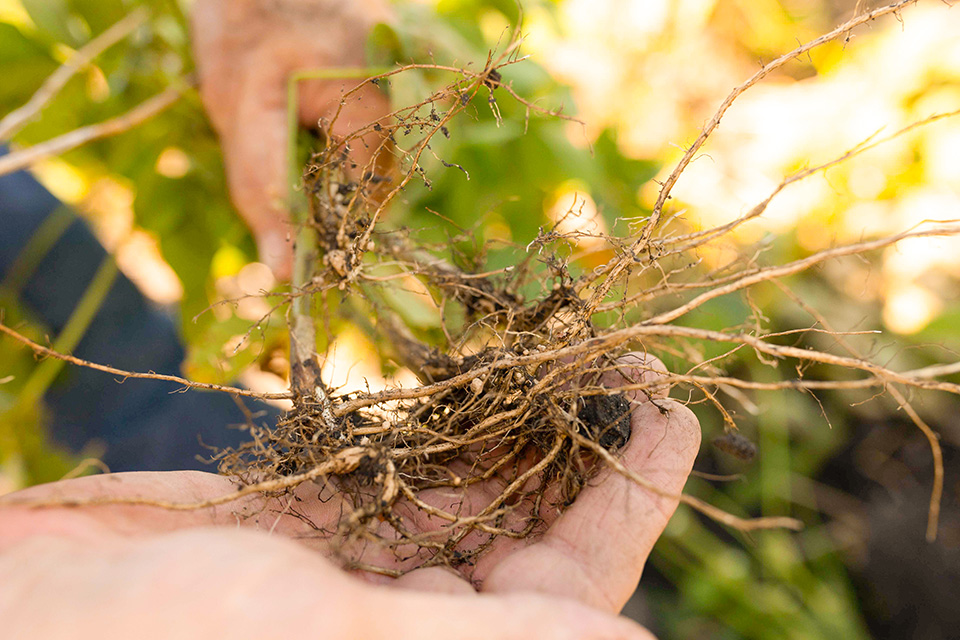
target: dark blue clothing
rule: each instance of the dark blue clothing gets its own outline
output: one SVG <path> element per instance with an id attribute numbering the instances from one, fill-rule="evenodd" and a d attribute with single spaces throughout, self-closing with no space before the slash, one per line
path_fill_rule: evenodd
<path id="1" fill-rule="evenodd" d="M 93 439 L 107 445 L 103 459 L 113 471 L 137 470 L 214 469 L 196 459 L 198 455 L 208 456 L 210 452 L 199 444 L 226 446 L 238 444 L 243 433 L 227 426 L 244 423 L 244 416 L 229 394 L 193 391 L 176 394 L 177 384 L 133 378 L 122 383 L 115 376 L 82 367 L 67 366 L 44 398 L 53 438 L 77 452 Z M 132 282 L 120 273 L 75 352 L 76 357 L 126 370 L 180 375 L 185 353 L 172 318 L 145 299 Z M 39 263 L 20 291 L 20 301 L 45 323 L 54 337 L 61 331 L 107 253 L 82 220 L 76 217 Z M 0 177 L 0 281 L 48 215 L 64 206 L 29 174 L 21 172 Z M 269 412 L 257 422 L 271 421 L 278 413 L 275 408 L 247 401 L 253 412 Z"/>

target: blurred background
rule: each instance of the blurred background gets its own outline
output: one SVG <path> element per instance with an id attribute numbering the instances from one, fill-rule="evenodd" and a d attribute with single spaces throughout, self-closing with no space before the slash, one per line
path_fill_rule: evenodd
<path id="1" fill-rule="evenodd" d="M 529 61 L 504 69 L 504 78 L 522 95 L 549 109 L 562 105 L 586 124 L 526 116 L 523 108 L 501 97 L 502 125 L 483 108 L 455 125 L 437 153 L 471 173 L 430 166 L 432 189 L 415 184 L 391 212 L 390 224 L 420 229 L 427 239 L 451 241 L 491 269 L 507 265 L 515 254 L 495 247 L 524 247 L 551 224 L 622 235 L 625 220 L 649 214 L 663 179 L 730 91 L 769 61 L 875 5 L 851 0 L 527 0 L 521 14 L 510 0 L 440 0 L 397 3 L 397 24 L 375 28 L 368 46 L 373 62 L 435 61 L 483 66 L 488 49 L 508 41 L 511 27 L 521 20 Z M 693 477 L 686 491 L 740 515 L 792 515 L 808 523 L 805 531 L 735 534 L 682 508 L 673 518 L 627 611 L 663 638 L 957 638 L 960 617 L 952 591 L 960 582 L 960 412 L 952 395 L 911 394 L 914 407 L 941 436 L 947 472 L 938 541 L 923 539 L 934 467 L 926 440 L 891 399 L 865 390 L 809 394 L 788 391 L 744 393 L 733 399 L 738 426 L 761 450 L 752 464 L 726 457 L 708 445 L 722 430 L 722 418 L 707 405 L 695 405 L 705 435 L 697 470 L 726 480 Z M 0 276 L 0 309 L 5 323 L 64 352 L 80 349 L 115 278 L 126 278 L 169 320 L 185 348 L 181 374 L 200 382 L 239 382 L 258 391 L 283 391 L 287 383 L 286 330 L 281 317 L 264 322 L 274 303 L 260 294 L 278 287 L 228 200 L 218 144 L 194 91 L 188 91 L 175 105 L 131 130 L 31 164 L 30 171 L 64 206 L 49 216 Z M 792 61 L 740 98 L 674 190 L 673 210 L 693 229 L 713 228 L 748 211 L 793 172 L 834 159 L 874 135 L 883 137 L 919 120 L 960 107 L 960 9 L 932 0 L 918 3 Z M 83 66 L 39 116 L 0 142 L 18 150 L 123 113 L 191 73 L 186 2 L 107 0 L 0 0 L 0 117 L 25 104 L 45 79 L 86 43 L 142 5 L 151 10 L 122 40 Z M 831 262 L 788 280 L 795 299 L 772 286 L 713 302 L 686 322 L 708 328 L 735 327 L 761 308 L 769 332 L 813 325 L 797 299 L 818 309 L 841 331 L 880 331 L 862 344 L 875 361 L 908 369 L 956 361 L 960 344 L 960 244 L 954 239 L 911 240 L 857 260 Z M 910 132 L 786 189 L 765 214 L 695 256 L 706 265 L 722 266 L 743 253 L 762 252 L 765 265 L 790 261 L 833 245 L 908 230 L 923 221 L 960 219 L 960 118 L 947 118 Z M 0 339 L 0 493 L 60 478 L 85 458 L 105 455 L 102 441 L 57 438 L 54 415 L 43 401 L 76 374 Z M 74 284 L 75 303 L 53 327 L 24 300 L 23 290 L 47 255 L 79 215 L 109 256 L 88 282 Z M 325 380 L 345 391 L 416 382 L 411 373 L 388 359 L 357 318 L 344 313 L 323 334 Z M 392 302 L 422 337 L 440 332 L 439 311 L 413 282 L 397 288 Z M 388 89 L 396 106 L 418 100 L 450 79 L 420 71 L 398 77 Z M 727 372 L 748 379 L 771 379 L 761 362 L 744 361 Z M 13 205 L 0 199 L 0 236 Z"/>

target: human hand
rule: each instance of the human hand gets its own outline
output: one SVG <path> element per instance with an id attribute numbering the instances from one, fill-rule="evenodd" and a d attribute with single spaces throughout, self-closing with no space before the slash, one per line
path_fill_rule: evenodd
<path id="1" fill-rule="evenodd" d="M 467 595 L 387 588 L 363 582 L 341 571 L 324 558 L 286 538 L 229 526 L 213 518 L 198 526 L 146 533 L 138 522 L 68 515 L 60 525 L 48 522 L 28 524 L 7 512 L 0 527 L 0 618 L 4 637 L 43 640 L 68 637 L 77 640 L 125 638 L 170 640 L 322 638 L 332 640 L 413 639 L 417 640 L 516 639 L 542 638 L 578 640 L 607 639 L 646 640 L 651 637 L 634 624 L 579 604 L 535 594 Z M 151 474 L 154 488 L 179 486 L 189 496 L 203 483 L 196 472 Z"/>
<path id="2" fill-rule="evenodd" d="M 296 505 L 251 498 L 239 504 L 178 513 L 153 507 L 118 505 L 36 511 L 11 505 L 12 501 L 61 497 L 134 496 L 179 502 L 200 501 L 234 491 L 229 478 L 193 472 L 99 476 L 32 489 L 10 497 L 0 520 L 0 554 L 32 552 L 45 558 L 60 557 L 70 576 L 112 575 L 116 590 L 153 576 L 169 589 L 161 594 L 171 610 L 179 611 L 197 600 L 180 586 L 195 578 L 218 595 L 204 602 L 203 621 L 224 617 L 226 625 L 238 618 L 229 607 L 242 600 L 241 610 L 269 613 L 255 622 L 271 619 L 286 597 L 295 606 L 306 601 L 326 603 L 309 622 L 278 615 L 288 625 L 330 623 L 325 633 L 333 637 L 375 637 L 389 633 L 398 637 L 507 637 L 634 638 L 650 637 L 624 623 L 574 604 L 573 600 L 607 612 L 618 612 L 635 587 L 646 558 L 678 503 L 637 486 L 608 468 L 603 470 L 583 489 L 574 504 L 562 513 L 542 508 L 545 530 L 526 540 L 499 538 L 467 573 L 459 574 L 437 567 L 414 570 L 395 580 L 363 574 L 364 583 L 338 572 L 317 555 L 292 546 L 292 538 L 325 551 L 329 541 L 319 531 L 332 530 L 342 509 L 336 495 L 322 495 L 318 486 L 305 483 L 298 488 Z M 699 446 L 699 427 L 691 412 L 671 400 L 658 399 L 655 404 L 634 395 L 631 438 L 619 455 L 621 463 L 671 495 L 681 490 Z M 38 576 L 35 561 L 20 559 L 21 566 L 29 568 L 28 580 L 54 582 L 52 592 L 65 595 L 64 611 L 70 611 L 69 589 L 56 580 L 57 561 L 39 563 L 52 575 Z M 652 382 L 661 364 L 630 356 L 620 362 L 627 377 Z M 458 497 L 465 515 L 488 503 L 498 487 L 476 485 Z M 385 566 L 402 564 L 391 554 L 375 550 L 363 560 Z M 220 526 L 238 524 L 267 531 L 273 536 L 247 534 Z M 420 496 L 424 500 L 450 509 L 451 495 Z M 140 617 L 152 614 L 148 603 L 126 602 Z M 602 383 L 614 387 L 624 384 L 620 373 L 608 372 Z M 411 524 L 427 531 L 437 525 L 423 518 Z M 159 553 L 170 559 L 162 568 L 153 557 Z M 246 631 L 255 628 L 249 614 L 243 615 Z M 370 582 L 388 583 L 405 591 L 374 586 Z M 74 568 L 80 557 L 93 565 Z M 270 600 L 257 608 L 253 596 Z M 289 627 L 298 633 L 317 627 Z M 86 551 L 75 555 L 70 542 Z M 485 597 L 477 599 L 474 584 Z"/>
<path id="3" fill-rule="evenodd" d="M 222 142 L 228 184 L 232 200 L 254 235 L 262 261 L 269 265 L 278 277 L 288 278 L 292 267 L 291 229 L 285 204 L 291 184 L 287 164 L 287 80 L 294 71 L 334 67 L 365 67 L 365 37 L 373 25 L 389 18 L 389 11 L 384 0 L 195 0 L 192 15 L 192 37 L 203 102 Z M 331 116 L 339 104 L 341 92 L 356 85 L 360 81 L 306 80 L 300 82 L 299 118 L 302 125 L 315 128 L 320 118 Z M 369 84 L 352 97 L 333 125 L 333 135 L 343 136 L 389 113 L 388 98 Z M 354 146 L 351 160 L 361 167 L 367 164 L 378 141 L 373 134 Z"/>

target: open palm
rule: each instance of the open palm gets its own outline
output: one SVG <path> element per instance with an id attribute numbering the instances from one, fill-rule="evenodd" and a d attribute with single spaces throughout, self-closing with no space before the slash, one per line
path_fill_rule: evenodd
<path id="1" fill-rule="evenodd" d="M 642 488 L 611 469 L 603 469 L 584 487 L 573 504 L 561 513 L 556 508 L 540 508 L 541 527 L 529 539 L 499 538 L 471 565 L 465 565 L 458 574 L 441 566 L 411 570 L 398 579 L 361 572 L 363 584 L 341 573 L 312 550 L 329 551 L 331 539 L 321 532 L 335 530 L 344 504 L 323 494 L 331 489 L 307 482 L 296 488 L 296 499 L 249 499 L 193 511 L 170 511 L 154 507 L 115 504 L 76 508 L 31 509 L 16 505 L 17 501 L 59 497 L 78 498 L 98 496 L 139 497 L 180 502 L 201 501 L 235 491 L 235 484 L 226 477 L 197 472 L 132 473 L 90 477 L 37 487 L 0 499 L 0 570 L 11 551 L 22 554 L 24 541 L 54 538 L 60 546 L 80 545 L 84 550 L 99 549 L 108 557 L 94 555 L 89 561 L 117 568 L 116 549 L 135 556 L 159 545 L 169 557 L 164 571 L 184 571 L 221 561 L 212 571 L 218 585 L 243 583 L 253 573 L 261 581 L 264 561 L 279 556 L 285 560 L 269 565 L 272 572 L 289 566 L 312 567 L 330 601 L 329 589 L 341 595 L 355 589 L 370 589 L 370 581 L 411 590 L 402 592 L 392 588 L 385 607 L 410 606 L 411 591 L 443 599 L 448 612 L 467 605 L 457 616 L 477 616 L 478 630 L 496 624 L 522 630 L 524 624 L 503 613 L 476 611 L 483 599 L 464 606 L 453 596 L 473 596 L 477 591 L 525 603 L 523 611 L 508 609 L 529 622 L 558 624 L 574 637 L 596 637 L 575 632 L 619 622 L 593 620 L 590 613 L 571 604 L 578 613 L 574 622 L 552 613 L 550 621 L 534 614 L 544 604 L 523 594 L 530 592 L 571 599 L 601 611 L 618 612 L 632 593 L 652 547 L 678 503 Z M 699 447 L 699 425 L 690 410 L 662 397 L 654 403 L 646 396 L 633 398 L 632 437 L 618 455 L 623 465 L 670 494 L 680 493 Z M 503 484 L 477 484 L 464 491 L 434 490 L 420 494 L 421 499 L 436 506 L 471 516 L 497 496 Z M 363 562 L 382 567 L 409 569 L 409 561 L 374 544 L 362 554 Z M 435 518 L 414 516 L 411 508 L 407 524 L 416 531 L 435 530 L 439 525 Z M 342 637 L 379 637 L 367 627 Z M 653 361 L 630 377 L 652 376 Z M 411 627 L 413 636 L 432 637 L 426 630 Z M 520 508 L 511 517 L 521 519 L 530 515 Z M 372 618 L 365 623 L 372 629 L 384 621 Z M 0 587 L 0 610 L 2 614 L 4 591 L 14 587 Z M 136 582 L 127 570 L 121 583 Z M 70 563 L 78 562 L 76 551 L 67 554 Z M 606 379 L 603 383 L 617 387 L 617 380 Z M 625 363 L 644 364 L 638 357 Z M 331 612 L 327 624 L 337 619 Z M 476 637 L 462 634 L 445 637 Z"/>

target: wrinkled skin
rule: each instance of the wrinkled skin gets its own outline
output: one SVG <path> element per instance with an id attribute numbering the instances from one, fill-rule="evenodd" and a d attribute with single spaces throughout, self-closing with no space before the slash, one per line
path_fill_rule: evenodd
<path id="1" fill-rule="evenodd" d="M 32 509 L 14 504 L 18 500 L 56 497 L 137 496 L 177 501 L 196 501 L 231 492 L 235 487 L 228 478 L 200 472 L 136 473 L 96 476 L 32 488 L 0 499 L 0 614 L 5 631 L 40 639 L 69 634 L 74 638 L 125 636 L 143 638 L 275 637 L 372 638 L 651 638 L 648 632 L 615 616 L 634 589 L 652 547 L 677 505 L 606 469 L 599 472 L 564 513 L 544 508 L 545 529 L 526 540 L 500 538 L 479 561 L 469 577 L 438 567 L 411 571 L 399 579 L 343 572 L 323 557 L 326 540 L 277 501 L 265 503 L 259 498 L 197 511 L 175 512 L 144 506 L 112 505 L 77 508 Z M 687 408 L 664 398 L 662 389 L 655 404 L 642 392 L 632 392 L 631 439 L 619 454 L 623 464 L 671 494 L 681 491 L 700 445 L 699 423 Z M 300 485 L 298 509 L 318 523 L 333 523 L 341 510 L 337 500 L 319 501 L 320 486 Z M 467 515 L 503 485 L 473 485 L 460 498 Z M 633 381 L 663 367 L 653 359 L 642 373 L 627 366 L 644 364 L 643 356 L 632 354 L 623 359 L 621 370 Z M 609 372 L 602 382 L 610 387 L 624 384 L 621 374 Z M 375 561 L 390 562 L 390 554 L 381 554 Z M 259 514 L 241 519 L 242 512 Z"/>

